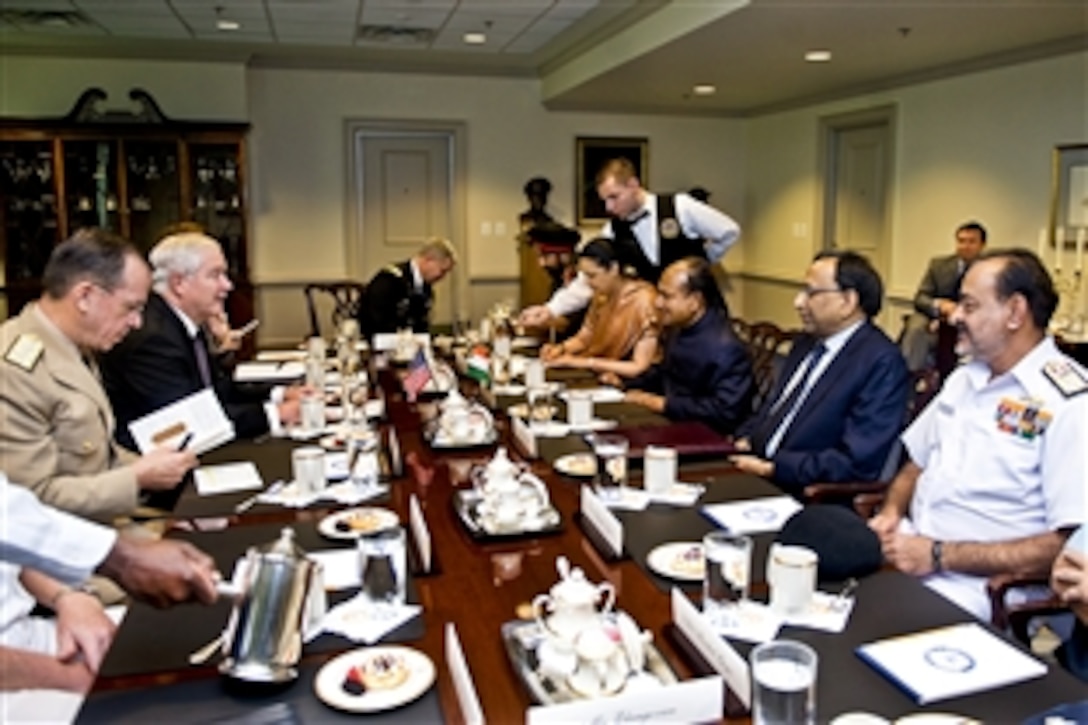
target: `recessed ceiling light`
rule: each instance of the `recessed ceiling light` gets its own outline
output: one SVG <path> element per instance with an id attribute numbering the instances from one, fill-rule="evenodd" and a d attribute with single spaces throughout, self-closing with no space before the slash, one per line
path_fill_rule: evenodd
<path id="1" fill-rule="evenodd" d="M 467 44 L 478 45 L 486 43 L 487 37 L 485 33 L 481 32 L 466 32 L 463 36 L 463 41 Z"/>
<path id="2" fill-rule="evenodd" d="M 239 30 L 241 26 L 239 22 L 233 20 L 223 19 L 218 19 L 216 25 L 217 29 L 221 31 L 235 31 Z"/>
<path id="3" fill-rule="evenodd" d="M 833 56 L 830 50 L 812 50 L 805 53 L 804 58 L 807 62 L 829 62 Z"/>
<path id="4" fill-rule="evenodd" d="M 693 87 L 693 92 L 695 95 L 706 96 L 716 94 L 716 86 L 709 84 L 698 84 Z"/>

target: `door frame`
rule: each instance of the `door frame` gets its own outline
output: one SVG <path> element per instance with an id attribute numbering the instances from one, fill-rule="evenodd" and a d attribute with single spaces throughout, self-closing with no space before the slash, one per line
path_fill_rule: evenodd
<path id="1" fill-rule="evenodd" d="M 882 233 L 877 245 L 888 252 L 882 273 L 886 290 L 892 275 L 893 263 L 891 248 L 895 195 L 895 161 L 897 154 L 897 104 L 890 104 L 852 112 L 819 117 L 818 135 L 817 200 L 815 207 L 817 212 L 816 227 L 818 234 L 817 252 L 835 248 L 832 242 L 834 230 L 839 145 L 843 133 L 861 128 L 882 127 L 886 129 L 889 141 L 885 156 L 885 207 Z"/>
<path id="2" fill-rule="evenodd" d="M 458 253 L 458 263 L 450 276 L 454 287 L 452 296 L 452 319 L 460 319 L 467 315 L 469 254 L 467 231 L 467 123 L 459 121 L 436 121 L 353 118 L 344 120 L 345 153 L 345 261 L 346 277 L 363 281 L 361 245 L 363 240 L 362 203 L 363 180 L 362 175 L 361 141 L 367 136 L 382 137 L 446 137 L 449 154 L 449 170 L 450 240 Z"/>

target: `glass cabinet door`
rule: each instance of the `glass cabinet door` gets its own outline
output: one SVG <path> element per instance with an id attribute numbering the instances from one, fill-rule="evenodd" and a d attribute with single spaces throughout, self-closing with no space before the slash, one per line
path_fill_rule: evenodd
<path id="1" fill-rule="evenodd" d="M 118 174 L 118 141 L 64 141 L 66 203 L 68 214 L 68 226 L 69 234 L 82 227 L 91 226 L 101 227 L 117 233 L 123 233 L 120 223 L 120 205 L 117 180 Z"/>
<path id="2" fill-rule="evenodd" d="M 234 280 L 247 278 L 246 242 L 245 237 L 244 183 L 241 166 L 240 145 L 236 143 L 193 143 L 189 145 L 192 198 L 192 219 L 201 224 L 210 235 L 220 240 L 230 268 L 229 272 Z"/>
<path id="3" fill-rule="evenodd" d="M 127 231 L 129 239 L 145 253 L 152 247 L 167 227 L 183 220 L 180 199 L 180 177 L 178 171 L 178 145 L 176 141 L 126 141 L 124 146 L 126 189 L 126 208 L 129 222 Z"/>
<path id="4" fill-rule="evenodd" d="M 52 249 L 59 240 L 58 214 L 55 189 L 53 144 L 49 141 L 0 141 L 0 264 L 4 270 L 0 278 L 6 288 L 12 284 L 40 278 Z"/>

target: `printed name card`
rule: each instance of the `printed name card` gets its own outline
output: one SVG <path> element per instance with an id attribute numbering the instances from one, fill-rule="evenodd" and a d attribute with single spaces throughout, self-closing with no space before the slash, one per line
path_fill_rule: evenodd
<path id="1" fill-rule="evenodd" d="M 411 494 L 409 504 L 409 521 L 419 556 L 420 565 L 423 572 L 428 574 L 431 570 L 432 554 L 431 537 L 416 494 Z"/>
<path id="2" fill-rule="evenodd" d="M 673 622 L 704 659 L 722 678 L 746 709 L 751 710 L 751 688 L 750 671 L 746 662 L 728 642 L 717 634 L 695 606 L 680 589 L 674 587 L 671 593 Z M 722 714 L 720 710 L 714 717 L 719 719 Z"/>
<path id="3" fill-rule="evenodd" d="M 613 697 L 587 699 L 556 705 L 531 707 L 527 712 L 526 724 L 583 722 L 594 723 L 714 722 L 721 719 L 724 706 L 722 680 L 717 675 L 682 682 L 667 686 L 633 690 Z"/>
<path id="4" fill-rule="evenodd" d="M 388 434 L 387 449 L 390 468 L 390 473 L 392 477 L 399 477 L 404 474 L 403 463 L 398 437 L 395 428 L 390 427 Z"/>
<path id="5" fill-rule="evenodd" d="M 587 521 L 597 532 L 611 551 L 607 552 L 617 557 L 621 556 L 623 552 L 623 525 L 603 501 L 593 493 L 590 486 L 581 486 L 581 512 Z"/>
<path id="6" fill-rule="evenodd" d="M 447 624 L 446 629 L 445 645 L 447 665 L 455 690 L 463 720 L 468 725 L 482 725 L 485 721 L 479 700 L 455 626 L 452 622 Z"/>
<path id="7" fill-rule="evenodd" d="M 538 457 L 537 441 L 530 427 L 527 422 L 517 417 L 511 418 L 512 431 L 516 442 L 524 455 L 530 459 L 534 459 Z"/>

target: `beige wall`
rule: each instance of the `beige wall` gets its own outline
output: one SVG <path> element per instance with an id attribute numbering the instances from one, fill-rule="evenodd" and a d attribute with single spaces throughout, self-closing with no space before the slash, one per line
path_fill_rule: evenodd
<path id="1" fill-rule="evenodd" d="M 1052 150 L 1057 143 L 1088 142 L 1088 53 L 1078 53 L 751 119 L 745 141 L 748 186 L 744 216 L 749 219 L 743 244 L 746 274 L 796 281 L 821 242 L 815 233 L 819 207 L 817 170 L 818 128 L 821 117 L 895 104 L 897 119 L 895 186 L 891 204 L 892 253 L 887 287 L 893 298 L 911 298 L 931 256 L 951 253 L 953 228 L 966 219 L 978 219 L 988 227 L 992 246 L 1026 245 L 1034 250 L 1040 229 L 1048 223 Z M 741 314 L 793 324 L 794 317 L 783 285 L 760 279 L 745 279 L 741 285 L 747 304 Z M 893 335 L 898 332 L 898 312 L 884 316 Z M 808 225 L 808 236 L 792 236 L 796 221 Z"/>

